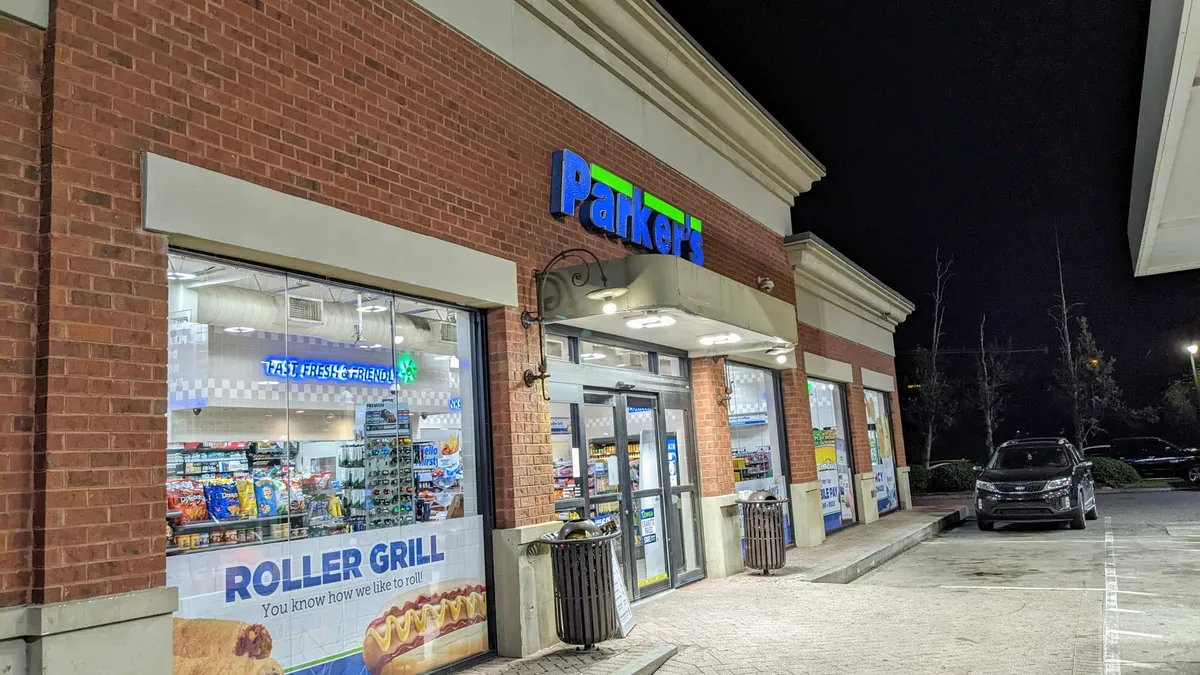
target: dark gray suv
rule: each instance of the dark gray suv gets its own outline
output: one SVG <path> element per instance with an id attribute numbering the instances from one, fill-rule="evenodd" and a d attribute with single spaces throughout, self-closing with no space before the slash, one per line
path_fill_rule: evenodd
<path id="1" fill-rule="evenodd" d="M 1085 461 L 1073 445 L 1064 438 L 1051 439 L 1026 439 L 1006 442 L 998 447 L 984 466 L 975 468 L 979 473 L 976 483 L 976 509 L 978 528 L 989 532 L 998 521 L 1016 522 L 1051 521 L 1069 522 L 1072 529 L 1085 529 L 1085 520 L 1095 520 L 1098 516 L 1090 462 Z"/>

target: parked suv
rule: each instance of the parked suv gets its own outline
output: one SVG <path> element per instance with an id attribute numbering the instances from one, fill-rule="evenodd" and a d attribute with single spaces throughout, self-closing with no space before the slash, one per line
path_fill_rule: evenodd
<path id="1" fill-rule="evenodd" d="M 1085 449 L 1088 455 L 1114 458 L 1129 463 L 1144 477 L 1180 477 L 1193 482 L 1200 482 L 1200 453 L 1194 448 L 1184 448 L 1158 437 L 1132 437 L 1112 440 L 1109 446 L 1095 446 Z"/>
<path id="2" fill-rule="evenodd" d="M 1038 521 L 1069 522 L 1072 529 L 1085 529 L 1085 520 L 1096 520 L 1098 513 L 1090 462 L 1085 461 L 1073 444 L 1063 438 L 1009 440 L 998 447 L 984 466 L 976 467 L 979 472 L 976 483 L 976 513 L 979 530 L 991 531 L 997 521 L 1017 522 Z"/>

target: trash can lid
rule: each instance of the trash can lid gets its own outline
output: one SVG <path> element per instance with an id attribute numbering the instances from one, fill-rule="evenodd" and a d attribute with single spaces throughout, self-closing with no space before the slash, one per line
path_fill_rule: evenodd
<path id="1" fill-rule="evenodd" d="M 580 520 L 576 521 L 568 521 L 561 527 L 558 534 L 558 538 L 564 540 L 590 538 L 598 536 L 602 534 L 600 527 L 595 524 L 592 520 Z"/>
<path id="2" fill-rule="evenodd" d="M 759 490 L 750 494 L 744 501 L 750 502 L 765 501 L 773 501 L 777 499 L 775 495 L 766 490 Z"/>

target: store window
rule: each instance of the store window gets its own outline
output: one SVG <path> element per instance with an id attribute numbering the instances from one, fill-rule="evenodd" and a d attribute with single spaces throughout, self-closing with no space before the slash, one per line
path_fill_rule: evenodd
<path id="1" fill-rule="evenodd" d="M 657 354 L 657 358 L 659 374 L 673 377 L 684 377 L 683 366 L 683 361 L 680 357 L 661 354 Z"/>
<path id="2" fill-rule="evenodd" d="M 808 387 L 818 478 L 821 484 L 821 498 L 825 532 L 832 532 L 853 523 L 855 519 L 855 507 L 852 463 L 845 403 L 845 391 L 842 385 L 815 379 L 809 379 Z"/>
<path id="3" fill-rule="evenodd" d="M 864 390 L 865 400 L 868 438 L 875 477 L 874 491 L 880 515 L 899 508 L 895 461 L 888 394 L 872 390 Z"/>
<path id="4" fill-rule="evenodd" d="M 173 253 L 169 259 L 168 392 L 167 583 L 181 589 L 174 648 L 177 659 L 211 658 L 213 673 L 234 656 L 217 658 L 213 641 L 227 634 L 238 646 L 249 640 L 248 658 L 271 658 L 290 673 L 359 672 L 380 672 L 393 661 L 406 672 L 421 673 L 488 649 L 484 519 L 479 501 L 480 460 L 475 379 L 482 364 L 474 338 L 474 314 L 387 293 Z M 460 619 L 436 639 L 413 643 L 404 638 L 409 615 L 426 614 L 447 601 L 458 607 Z"/>
<path id="5" fill-rule="evenodd" d="M 788 478 L 781 441 L 780 422 L 774 373 L 766 370 L 727 362 L 726 369 L 726 383 L 731 392 L 728 405 L 732 452 L 732 467 L 736 490 L 742 499 L 756 491 L 766 490 L 777 498 L 787 498 Z M 788 544 L 792 539 L 790 517 L 785 509 L 785 531 Z"/>
<path id="6" fill-rule="evenodd" d="M 631 349 L 618 346 L 592 342 L 585 340 L 579 340 L 579 359 L 581 364 L 595 365 L 641 371 L 649 371 L 649 352 Z"/>

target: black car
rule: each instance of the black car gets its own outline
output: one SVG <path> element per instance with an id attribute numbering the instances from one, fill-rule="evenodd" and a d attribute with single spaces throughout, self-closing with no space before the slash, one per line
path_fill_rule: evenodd
<path id="1" fill-rule="evenodd" d="M 1200 481 L 1200 451 L 1194 448 L 1184 448 L 1158 437 L 1135 437 L 1112 440 L 1110 445 L 1093 446 L 1084 451 L 1090 456 L 1100 456 L 1114 458 L 1128 463 L 1135 468 L 1142 477 L 1180 477 L 1194 483 Z"/>
<path id="2" fill-rule="evenodd" d="M 1098 513 L 1090 462 L 1085 461 L 1073 445 L 1065 439 L 1028 439 L 1006 442 L 998 447 L 984 466 L 975 468 L 979 473 L 976 483 L 976 511 L 978 528 L 990 532 L 997 521 L 1016 522 L 1040 521 L 1047 522 L 1069 522 L 1072 529 L 1084 529 L 1086 520 L 1096 520 Z"/>

